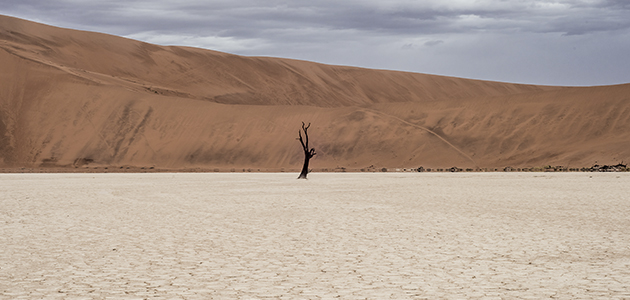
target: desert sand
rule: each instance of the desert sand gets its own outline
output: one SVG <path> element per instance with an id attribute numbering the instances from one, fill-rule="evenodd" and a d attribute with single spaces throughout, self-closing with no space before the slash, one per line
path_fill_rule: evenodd
<path id="1" fill-rule="evenodd" d="M 630 299 L 630 201 L 630 173 L 441 173 L 313 173 L 308 180 L 295 180 L 296 174 L 266 173 L 154 173 L 150 174 L 0 174 L 0 299 L 11 299 L 253 299 Z"/>
<path id="2" fill-rule="evenodd" d="M 519 168 L 545 166 L 589 167 L 594 164 L 615 164 L 630 159 L 630 84 L 593 87 L 553 87 L 482 81 L 422 74 L 326 65 L 294 60 L 264 57 L 245 57 L 190 47 L 160 46 L 104 34 L 58 28 L 0 15 L 0 167 L 9 170 L 24 168 L 75 168 L 84 171 L 107 167 L 228 170 L 234 169 L 277 170 L 301 167 L 302 153 L 296 138 L 302 121 L 311 123 L 311 143 L 318 153 L 311 165 L 317 169 L 418 168 L 502 168 L 508 166 Z"/>

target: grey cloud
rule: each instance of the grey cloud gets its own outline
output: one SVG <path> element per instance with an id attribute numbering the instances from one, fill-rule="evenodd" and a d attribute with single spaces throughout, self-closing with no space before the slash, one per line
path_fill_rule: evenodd
<path id="1" fill-rule="evenodd" d="M 425 42 L 424 45 L 427 46 L 431 47 L 434 46 L 444 43 L 444 41 L 440 40 L 430 40 L 432 41 Z"/>
<path id="2" fill-rule="evenodd" d="M 408 43 L 410 44 L 406 44 L 401 47 L 401 49 L 412 49 L 414 48 L 414 44 Z"/>
<path id="3" fill-rule="evenodd" d="M 609 0 L 599 4 L 587 6 L 576 1 L 569 9 L 558 12 L 549 11 L 519 2 L 512 4 L 500 1 L 480 7 L 434 7 L 430 5 L 419 7 L 412 2 L 404 2 L 392 9 L 382 9 L 377 2 L 312 1 L 181 1 L 177 2 L 155 1 L 104 1 L 96 2 L 74 1 L 26 1 L 9 1 L 7 9 L 30 14 L 38 14 L 43 20 L 54 19 L 59 15 L 63 16 L 62 23 L 91 24 L 86 27 L 107 27 L 120 34 L 131 34 L 143 31 L 164 32 L 177 32 L 225 36 L 240 38 L 264 37 L 265 33 L 272 35 L 280 29 L 291 28 L 316 28 L 322 31 L 353 30 L 374 34 L 419 35 L 467 32 L 471 30 L 502 31 L 509 29 L 524 32 L 560 32 L 566 34 L 582 34 L 587 32 L 625 29 L 630 27 L 630 21 L 627 12 L 619 12 L 618 8 L 626 9 L 629 5 L 623 0 Z M 477 16 L 479 23 L 461 22 L 467 16 Z"/>
<path id="4" fill-rule="evenodd" d="M 630 3 L 626 0 L 605 0 L 600 2 L 595 5 L 597 7 L 604 8 L 608 8 L 621 9 L 630 10 Z"/>

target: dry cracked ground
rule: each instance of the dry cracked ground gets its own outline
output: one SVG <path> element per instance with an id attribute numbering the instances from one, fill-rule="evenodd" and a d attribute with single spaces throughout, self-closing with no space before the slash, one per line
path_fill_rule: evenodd
<path id="1" fill-rule="evenodd" d="M 412 173 L 312 173 L 307 180 L 296 180 L 297 174 L 204 174 L 165 173 L 159 174 L 0 174 L 0 299 L 546 299 L 630 299 L 630 174 L 536 173 L 422 174 Z"/>

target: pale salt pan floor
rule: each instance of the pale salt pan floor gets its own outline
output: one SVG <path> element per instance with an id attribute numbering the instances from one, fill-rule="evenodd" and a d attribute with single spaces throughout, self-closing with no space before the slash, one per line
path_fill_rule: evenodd
<path id="1" fill-rule="evenodd" d="M 415 173 L 339 174 L 310 174 L 307 181 L 294 179 L 298 174 L 0 174 L 0 298 L 5 299 L 160 299 L 543 299 L 630 299 L 630 174 L 543 173 L 419 174 Z"/>

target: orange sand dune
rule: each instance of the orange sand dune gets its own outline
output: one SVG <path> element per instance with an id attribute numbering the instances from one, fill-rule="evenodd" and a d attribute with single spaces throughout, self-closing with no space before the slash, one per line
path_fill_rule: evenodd
<path id="1" fill-rule="evenodd" d="M 180 169 L 187 168 L 276 170 L 301 168 L 301 147 L 295 139 L 302 121 L 311 123 L 311 143 L 318 153 L 311 162 L 314 169 L 363 168 L 461 167 L 466 168 L 536 167 L 549 164 L 577 167 L 630 161 L 630 85 L 575 88 L 510 84 L 421 74 L 325 65 L 288 59 L 237 56 L 203 49 L 158 46 L 109 35 L 57 28 L 0 15 L 0 168 L 63 166 L 86 168 L 101 166 L 126 166 Z"/>

